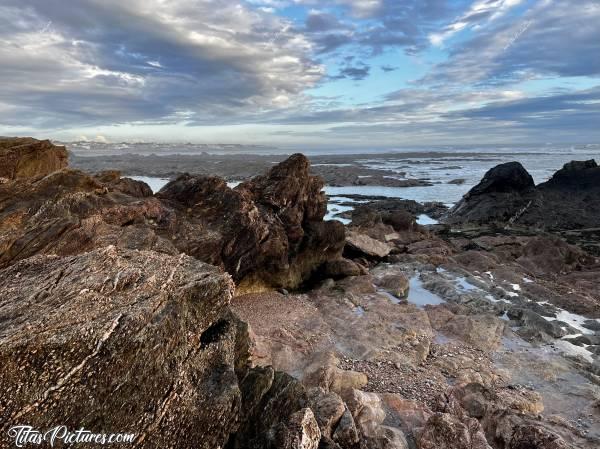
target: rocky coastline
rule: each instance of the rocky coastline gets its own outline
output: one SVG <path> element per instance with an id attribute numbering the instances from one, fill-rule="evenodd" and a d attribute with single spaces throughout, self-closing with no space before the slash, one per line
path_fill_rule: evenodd
<path id="1" fill-rule="evenodd" d="M 65 148 L 33 139 L 0 139 L 0 448 L 10 427 L 25 424 L 44 429 L 58 424 L 104 431 L 126 430 L 136 434 L 133 448 L 429 449 L 592 449 L 600 446 L 600 236 L 596 230 L 600 221 L 600 169 L 594 161 L 570 162 L 545 183 L 536 185 L 527 171 L 517 162 L 496 166 L 451 209 L 442 204 L 373 197 L 341 215 L 351 223 L 324 220 L 328 199 L 322 191 L 325 181 L 356 182 L 358 173 L 325 173 L 300 153 L 256 171 L 234 188 L 213 174 L 179 174 L 158 192 L 117 172 L 71 168 Z M 440 220 L 439 225 L 419 226 L 415 216 L 425 213 Z"/>

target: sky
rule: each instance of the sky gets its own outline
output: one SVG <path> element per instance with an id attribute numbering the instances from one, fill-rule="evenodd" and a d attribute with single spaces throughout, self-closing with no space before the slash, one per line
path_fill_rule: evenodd
<path id="1" fill-rule="evenodd" d="M 296 147 L 398 147 L 431 145 L 555 143 L 600 143 L 600 0 L 242 0 L 2 0 L 0 7 L 0 135 L 29 135 L 57 140 L 140 141 L 255 144 Z"/>

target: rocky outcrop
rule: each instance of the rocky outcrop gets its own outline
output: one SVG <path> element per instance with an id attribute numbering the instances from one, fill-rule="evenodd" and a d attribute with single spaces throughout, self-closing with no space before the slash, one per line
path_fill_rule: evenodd
<path id="1" fill-rule="evenodd" d="M 487 172 L 480 183 L 471 189 L 463 198 L 449 213 L 449 219 L 450 223 L 466 222 L 482 224 L 494 221 L 503 222 L 508 222 L 533 199 L 535 188 L 533 179 L 519 162 L 511 162 L 496 166 Z"/>
<path id="2" fill-rule="evenodd" d="M 118 172 L 103 172 L 94 176 L 67 168 L 36 179 L 20 179 L 0 185 L 0 268 L 36 254 L 72 255 L 110 244 L 133 249 L 149 249 L 169 254 L 185 253 L 205 262 L 222 267 L 233 276 L 239 292 L 270 287 L 297 288 L 326 263 L 340 258 L 344 242 L 344 226 L 338 222 L 325 222 L 326 199 L 322 191 L 322 180 L 309 174 L 309 162 L 303 155 L 295 155 L 272 169 L 267 175 L 257 177 L 231 190 L 221 178 L 183 175 L 167 185 L 156 197 L 145 183 L 121 177 Z"/>
<path id="3" fill-rule="evenodd" d="M 232 189 L 221 178 L 183 175 L 166 185 L 156 196 L 178 212 L 178 217 L 186 217 L 176 222 L 176 228 L 168 231 L 175 236 L 174 244 L 181 250 L 201 260 L 222 266 L 234 277 L 240 291 L 253 291 L 267 286 L 288 287 L 297 287 L 325 262 L 339 258 L 344 244 L 344 228 L 341 223 L 334 221 L 323 222 L 327 200 L 321 190 L 324 184 L 320 178 L 310 175 L 308 158 L 297 153 L 274 167 L 265 176 L 259 176 Z"/>
<path id="4" fill-rule="evenodd" d="M 4 436 L 10 426 L 27 423 L 37 429 L 49 429 L 60 423 L 72 429 L 86 428 L 98 432 L 119 432 L 134 433 L 137 447 L 152 448 L 222 447 L 236 427 L 242 399 L 236 376 L 237 321 L 227 310 L 234 286 L 227 274 L 185 255 L 173 257 L 148 251 L 121 250 L 111 246 L 80 255 L 61 258 L 41 255 L 20 262 L 0 272 L 0 321 L 4 323 L 0 339 L 0 425 Z"/>
<path id="5" fill-rule="evenodd" d="M 9 180 L 40 177 L 61 169 L 67 166 L 67 152 L 64 146 L 55 146 L 48 140 L 41 141 L 33 138 L 0 138 L 0 177 Z"/>
<path id="6" fill-rule="evenodd" d="M 600 220 L 600 169 L 593 159 L 589 161 L 572 161 L 556 172 L 550 180 L 535 186 L 531 177 L 519 163 L 515 162 L 500 165 L 490 170 L 479 184 L 469 191 L 457 205 L 448 213 L 447 222 L 454 224 L 486 224 L 495 223 L 503 225 L 522 226 L 554 231 L 597 227 Z"/>
<path id="7" fill-rule="evenodd" d="M 173 255 L 179 253 L 165 232 L 157 232 L 161 229 L 169 229 L 175 220 L 175 213 L 153 197 L 137 197 L 122 192 L 121 181 L 102 182 L 102 178 L 97 178 L 76 170 L 63 169 L 40 179 L 32 180 L 20 180 L 0 185 L 0 268 L 37 254 L 52 254 L 61 256 L 74 255 L 112 244 L 122 248 L 148 249 Z M 129 187 L 126 192 L 132 193 Z"/>

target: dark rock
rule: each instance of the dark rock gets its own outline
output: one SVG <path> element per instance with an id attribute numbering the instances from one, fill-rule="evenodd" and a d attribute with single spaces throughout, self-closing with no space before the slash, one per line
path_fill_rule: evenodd
<path id="1" fill-rule="evenodd" d="M 540 315 L 530 310 L 521 308 L 512 308 L 507 311 L 508 318 L 515 321 L 525 329 L 520 329 L 518 333 L 529 340 L 552 341 L 547 337 L 556 338 L 561 338 L 566 335 L 572 334 L 577 332 L 567 324 L 560 321 L 549 321 Z"/>
<path id="2" fill-rule="evenodd" d="M 394 230 L 399 232 L 404 231 L 411 231 L 416 230 L 417 226 L 415 218 L 412 214 L 406 211 L 400 210 L 395 211 L 382 215 L 382 223 L 392 226 Z"/>
<path id="3" fill-rule="evenodd" d="M 600 345 L 600 335 L 589 335 L 585 334 L 572 338 L 566 339 L 566 341 L 579 346 Z"/>
<path id="4" fill-rule="evenodd" d="M 583 326 L 586 327 L 586 328 L 597 332 L 600 331 L 600 321 L 594 320 L 586 320 L 585 322 L 584 320 Z"/>
<path id="5" fill-rule="evenodd" d="M 485 224 L 496 223 L 504 225 L 517 225 L 554 231 L 596 228 L 600 220 L 600 168 L 593 159 L 589 161 L 572 161 L 556 172 L 549 181 L 534 186 L 531 177 L 519 163 L 515 162 L 499 165 L 488 172 L 480 183 L 468 192 L 463 198 L 449 213 L 447 221 L 454 224 Z"/>
<path id="6" fill-rule="evenodd" d="M 467 193 L 466 197 L 470 198 L 474 196 L 495 193 L 526 192 L 532 190 L 535 186 L 533 179 L 531 176 L 519 162 L 509 162 L 497 166 L 488 171 L 484 176 L 481 182 L 474 187 Z"/>
<path id="7" fill-rule="evenodd" d="M 297 446 L 287 446 L 305 431 L 311 435 L 311 441 L 319 429 L 313 414 L 307 412 L 308 398 L 305 388 L 289 375 L 276 371 L 272 377 L 270 371 L 262 368 L 251 368 L 241 382 L 242 388 L 242 401 L 245 413 L 241 418 L 238 431 L 229 438 L 227 449 L 263 449 Z"/>
<path id="8" fill-rule="evenodd" d="M 535 189 L 533 179 L 519 162 L 511 162 L 496 166 L 487 172 L 481 182 L 470 190 L 456 206 L 449 211 L 448 222 L 455 223 L 466 222 L 482 224 L 493 222 L 508 222 L 533 200 Z"/>
<path id="9" fill-rule="evenodd" d="M 34 178 L 44 176 L 67 166 L 67 161 L 68 155 L 65 147 L 53 145 L 49 140 L 45 140 L 41 141 L 33 138 L 0 138 L 0 179 L 5 178 L 10 180 L 26 178 Z"/>

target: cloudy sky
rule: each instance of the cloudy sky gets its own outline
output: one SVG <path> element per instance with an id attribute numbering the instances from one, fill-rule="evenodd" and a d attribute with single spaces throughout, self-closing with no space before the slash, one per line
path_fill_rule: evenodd
<path id="1" fill-rule="evenodd" d="M 497 143 L 600 143 L 600 0 L 245 0 L 2 0 L 0 7 L 0 135 L 32 135 L 67 140 L 100 138 L 112 141 L 184 141 L 214 143 L 255 143 L 287 146 L 357 147 Z"/>

